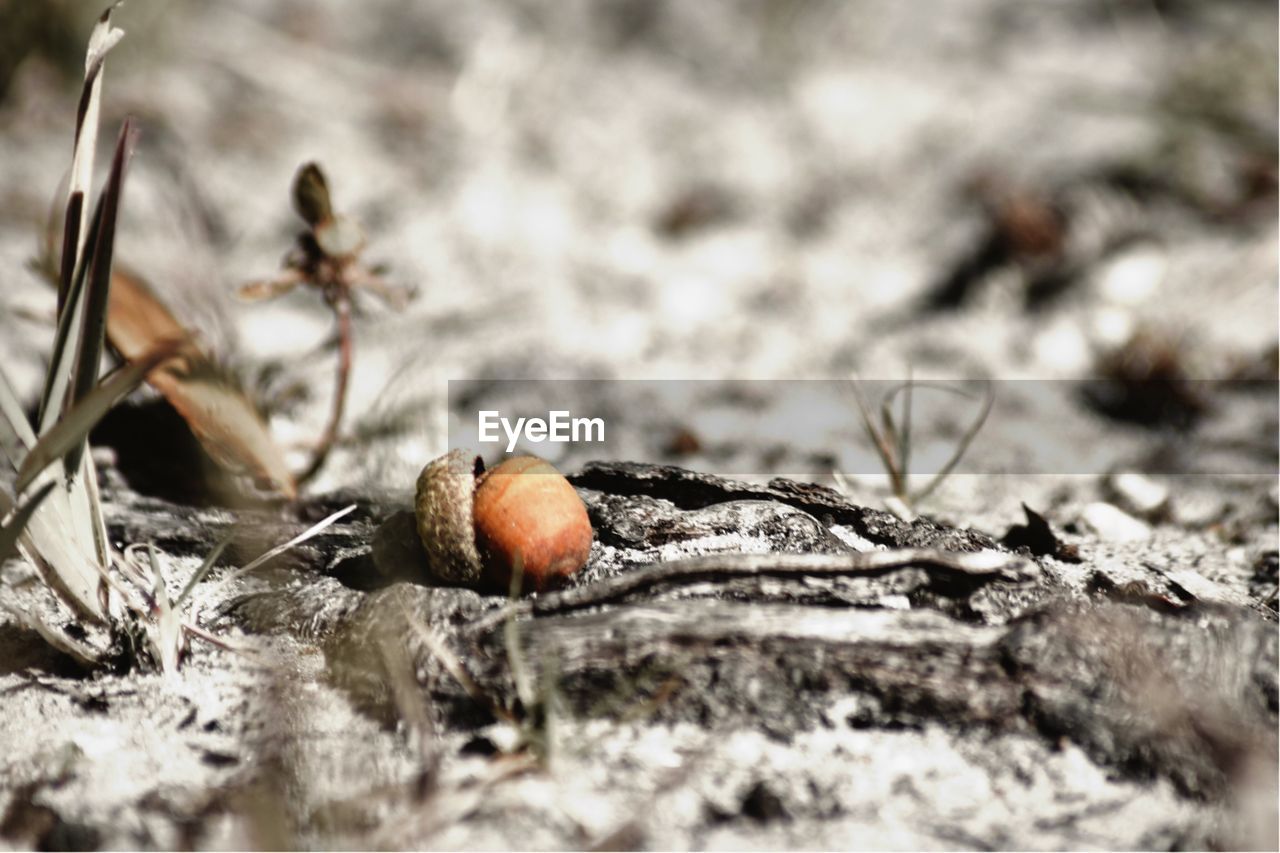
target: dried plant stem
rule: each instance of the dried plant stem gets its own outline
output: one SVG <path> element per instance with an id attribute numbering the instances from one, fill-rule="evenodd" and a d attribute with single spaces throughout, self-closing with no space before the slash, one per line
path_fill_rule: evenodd
<path id="1" fill-rule="evenodd" d="M 871 440 L 884 468 L 888 474 L 894 495 L 901 497 L 906 493 L 905 480 L 898 464 L 893 447 L 875 423 L 868 405 L 861 392 L 859 382 L 855 376 L 850 386 L 861 417 L 864 432 Z"/>
<path id="2" fill-rule="evenodd" d="M 337 323 L 338 339 L 338 361 L 330 419 L 316 447 L 310 464 L 297 478 L 298 485 L 303 484 L 311 479 L 319 472 L 337 439 L 344 411 L 353 359 L 353 336 L 350 298 L 345 293 L 340 293 L 331 299 Z"/>
<path id="3" fill-rule="evenodd" d="M 300 486 L 318 473 L 338 439 L 345 405 L 352 364 L 353 346 L 352 322 L 353 292 L 362 289 L 374 292 L 393 304 L 404 304 L 408 295 L 382 280 L 376 269 L 367 269 L 358 260 L 367 240 L 363 231 L 354 220 L 335 211 L 325 175 L 317 163 L 309 162 L 301 167 L 295 177 L 292 192 L 294 209 L 307 225 L 307 230 L 299 234 L 292 250 L 285 260 L 285 272 L 271 280 L 251 282 L 240 289 L 241 295 L 252 300 L 272 298 L 304 283 L 320 292 L 336 318 L 339 348 L 337 372 L 330 419 L 324 432 L 314 446 L 312 460 L 295 480 Z"/>
<path id="4" fill-rule="evenodd" d="M 981 408 L 956 446 L 951 456 L 938 471 L 930 482 L 921 490 L 913 496 L 913 501 L 922 501 L 931 495 L 938 486 L 945 481 L 964 456 L 972 442 L 984 425 L 994 404 L 995 396 L 991 383 L 988 382 L 985 391 Z"/>
<path id="5" fill-rule="evenodd" d="M 950 386 L 916 381 L 909 377 L 905 382 L 895 386 L 883 396 L 880 407 L 881 425 L 875 423 L 870 409 L 861 392 L 855 375 L 851 387 L 862 421 L 863 430 L 871 441 L 889 478 L 893 495 L 907 511 L 931 495 L 948 477 L 961 460 L 990 415 L 995 397 L 991 383 L 987 382 L 980 409 L 955 447 L 950 457 L 923 489 L 913 492 L 908 487 L 911 447 L 912 394 L 915 388 L 926 388 L 968 398 L 973 395 Z M 894 421 L 893 404 L 898 394 L 902 394 L 901 427 Z"/>

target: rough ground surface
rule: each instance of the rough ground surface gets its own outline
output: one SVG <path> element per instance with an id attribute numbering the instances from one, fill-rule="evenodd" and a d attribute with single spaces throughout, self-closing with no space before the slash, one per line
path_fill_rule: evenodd
<path id="1" fill-rule="evenodd" d="M 1196 847 L 1265 845 L 1274 822 L 1278 640 L 1272 611 L 1212 602 L 1248 592 L 1203 578 L 1199 596 L 1159 572 L 1087 553 L 1082 564 L 1005 550 L 985 536 L 850 505 L 830 490 L 782 481 L 758 487 L 675 468 L 593 464 L 575 477 L 598 532 L 582 582 L 512 608 L 500 597 L 429 585 L 397 511 L 365 504 L 355 519 L 206 602 L 209 625 L 245 647 L 237 654 L 197 647 L 181 676 L 76 674 L 30 636 L 9 628 L 3 732 L 6 744 L 4 833 L 12 843 L 58 846 L 287 846 L 1010 847 Z M 200 553 L 228 521 L 222 512 L 198 516 L 115 487 L 113 533 L 123 538 L 155 538 L 172 553 Z M 917 556 L 871 570 L 864 560 L 902 548 Z M 241 527 L 283 536 L 289 524 L 261 517 Z M 160 529 L 184 529 L 188 540 L 160 537 Z"/>
<path id="2" fill-rule="evenodd" d="M 228 298 L 235 283 L 273 272 L 297 228 L 286 195 L 297 164 L 315 157 L 328 169 L 338 203 L 367 225 L 371 257 L 419 293 L 409 310 L 359 316 L 349 435 L 307 499 L 292 507 L 220 507 L 191 484 L 201 467 L 172 412 L 145 397 L 121 409 L 99 435 L 110 535 L 120 543 L 155 542 L 175 592 L 228 530 L 233 544 L 199 593 L 203 622 L 237 651 L 198 644 L 171 680 L 135 666 L 85 672 L 0 614 L 0 843 L 20 847 L 1276 848 L 1277 693 L 1276 286 L 1276 7 L 1256 2 L 630 2 L 266 2 L 132 3 L 118 19 L 129 33 L 108 64 L 103 119 L 137 113 L 144 135 L 127 194 L 118 258 L 148 278 L 269 408 L 273 431 L 286 446 L 313 439 L 328 412 L 331 321 L 314 292 L 247 307 Z M 590 564 L 576 586 L 510 609 L 503 598 L 427 585 L 403 515 L 416 473 L 502 378 L 889 379 L 915 377 L 1076 379 L 1104 374 L 1138 392 L 1104 407 L 1071 393 L 1053 398 L 1074 467 L 1028 476 L 1021 460 L 1031 438 L 994 417 L 971 448 L 971 473 L 948 480 L 911 524 L 882 511 L 883 482 L 851 406 L 846 424 L 770 433 L 770 399 L 662 399 L 639 411 L 601 396 L 617 439 L 557 457 L 588 505 L 597 536 Z M 34 401 L 51 335 L 52 294 L 24 265 L 70 150 L 79 47 L 89 23 L 72 10 L 13 48 L 0 21 L 0 362 L 17 388 Z M 359 509 L 315 541 L 224 587 L 218 577 L 350 501 Z M 1264 378 L 1271 390 L 1148 397 L 1141 378 Z M 0 567 L 2 601 L 62 621 L 20 562 Z M 1006 207 L 990 213 L 972 192 L 982 175 L 1059 225 L 1046 236 Z M 1151 506 L 1111 470 L 1147 470 L 1166 499 Z M 850 473 L 848 496 L 826 489 L 832 468 Z M 1165 411 L 1166 423 L 1135 425 L 1133 408 Z M 918 549 L 901 566 L 877 563 L 898 548 Z M 920 424 L 945 444 L 956 422 Z M 445 380 L 471 381 L 451 401 Z"/>

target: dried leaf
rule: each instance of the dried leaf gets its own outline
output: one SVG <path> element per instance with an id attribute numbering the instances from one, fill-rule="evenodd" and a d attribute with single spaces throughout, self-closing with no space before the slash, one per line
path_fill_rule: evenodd
<path id="1" fill-rule="evenodd" d="M 124 359 L 131 361 L 139 359 L 152 350 L 157 341 L 175 341 L 178 348 L 167 367 L 180 364 L 185 359 L 202 356 L 190 332 L 174 316 L 142 280 L 132 273 L 118 268 L 113 274 L 107 316 L 107 335 L 111 345 Z"/>
<path id="2" fill-rule="evenodd" d="M 297 493 L 293 478 L 284 463 L 283 455 L 271 437 L 261 416 L 242 390 L 204 354 L 192 335 L 139 277 L 119 271 L 114 274 L 107 320 L 107 335 L 113 347 L 127 360 L 139 359 L 161 340 L 179 341 L 177 355 L 150 372 L 146 380 L 167 399 L 185 420 L 212 458 L 228 469 L 246 473 L 290 500 Z"/>

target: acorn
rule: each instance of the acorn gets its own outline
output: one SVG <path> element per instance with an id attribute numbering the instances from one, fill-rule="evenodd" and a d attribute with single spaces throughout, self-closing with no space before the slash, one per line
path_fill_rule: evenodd
<path id="1" fill-rule="evenodd" d="M 593 533 L 584 504 L 568 481 L 551 464 L 535 457 L 514 457 L 487 471 L 480 457 L 455 449 L 425 466 L 418 479 L 415 509 L 417 528 L 433 577 L 443 582 L 507 593 L 518 564 L 525 589 L 544 590 L 556 586 L 581 569 L 589 556 Z"/>

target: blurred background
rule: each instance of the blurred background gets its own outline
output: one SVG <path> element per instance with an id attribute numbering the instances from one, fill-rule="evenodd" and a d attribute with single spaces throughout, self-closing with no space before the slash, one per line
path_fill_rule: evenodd
<path id="1" fill-rule="evenodd" d="M 928 378 L 1275 378 L 1277 326 L 1277 5 L 1210 0 L 984 0 L 915 5 L 879 0 L 571 0 L 507 2 L 241 0 L 216 4 L 130 0 L 115 18 L 127 34 L 106 63 L 103 149 L 126 114 L 143 130 L 127 191 L 117 259 L 146 279 L 267 410 L 276 439 L 297 453 L 324 428 L 333 380 L 333 316 L 314 289 L 251 305 L 235 300 L 237 285 L 275 274 L 302 225 L 290 205 L 290 184 L 300 164 L 315 159 L 327 172 L 335 206 L 362 223 L 369 241 L 363 258 L 417 296 L 403 311 L 365 298 L 355 324 L 355 364 L 344 438 L 315 487 L 408 490 L 422 461 L 444 450 L 450 429 L 475 409 L 448 411 L 448 380 L 613 378 L 692 379 Z M 0 357 L 25 396 L 34 400 L 50 340 L 54 294 L 28 267 L 69 160 L 85 42 L 98 6 L 81 0 L 0 0 Z M 803 461 L 751 443 L 708 457 L 710 438 L 680 420 L 696 401 L 652 434 L 652 455 L 697 467 L 759 472 L 861 468 L 843 453 L 868 454 L 851 408 L 848 441 Z"/>

